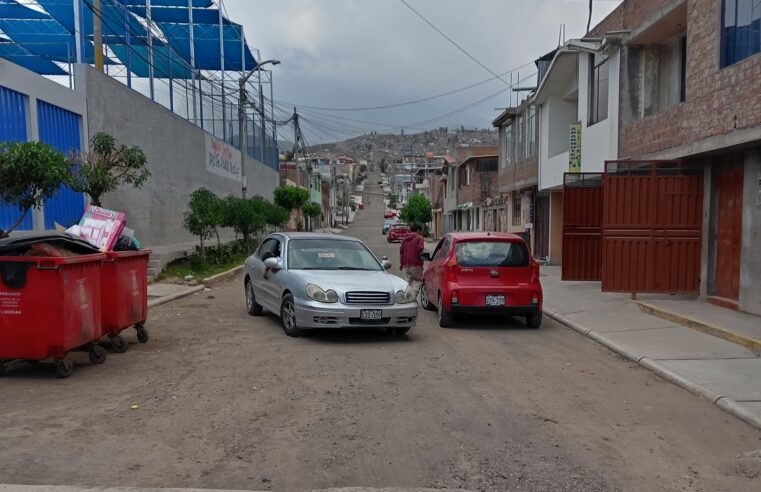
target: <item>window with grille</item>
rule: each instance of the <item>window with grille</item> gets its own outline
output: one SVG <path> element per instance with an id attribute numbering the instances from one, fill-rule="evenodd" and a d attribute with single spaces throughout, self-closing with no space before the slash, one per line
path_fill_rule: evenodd
<path id="1" fill-rule="evenodd" d="M 516 191 L 512 193 L 513 198 L 512 202 L 512 226 L 519 226 L 522 224 L 521 215 L 521 197 L 520 193 Z"/>

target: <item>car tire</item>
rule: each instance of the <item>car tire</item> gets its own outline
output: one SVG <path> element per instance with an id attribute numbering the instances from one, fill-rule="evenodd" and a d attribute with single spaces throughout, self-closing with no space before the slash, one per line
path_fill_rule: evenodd
<path id="1" fill-rule="evenodd" d="M 286 294 L 281 305 L 281 320 L 284 333 L 291 337 L 298 337 L 302 335 L 303 331 L 297 327 L 296 312 L 296 308 L 294 298 L 292 294 Z"/>
<path id="2" fill-rule="evenodd" d="M 433 311 L 437 309 L 430 301 L 427 296 L 426 291 L 426 287 L 424 283 L 420 290 L 420 297 L 421 305 L 423 309 L 429 311 Z"/>
<path id="3" fill-rule="evenodd" d="M 453 317 L 451 312 L 446 311 L 441 294 L 439 291 L 438 298 L 437 315 L 439 326 L 443 328 L 448 328 L 453 326 Z"/>
<path id="4" fill-rule="evenodd" d="M 537 312 L 539 313 L 534 313 L 530 314 L 525 317 L 526 326 L 533 329 L 537 329 L 541 326 L 542 320 L 542 312 Z"/>
<path id="5" fill-rule="evenodd" d="M 249 278 L 245 283 L 245 289 L 246 305 L 248 314 L 252 316 L 261 316 L 263 311 L 263 307 L 256 302 L 255 293 L 254 295 L 253 284 Z"/>

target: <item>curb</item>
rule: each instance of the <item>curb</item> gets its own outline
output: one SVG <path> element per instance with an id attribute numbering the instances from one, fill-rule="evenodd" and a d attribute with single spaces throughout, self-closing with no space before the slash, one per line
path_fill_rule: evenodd
<path id="1" fill-rule="evenodd" d="M 214 275 L 210 277 L 206 278 L 201 281 L 202 286 L 209 288 L 216 286 L 229 280 L 239 275 L 243 272 L 244 265 L 240 265 L 231 269 Z"/>
<path id="2" fill-rule="evenodd" d="M 201 291 L 205 288 L 202 284 L 183 291 L 156 299 L 148 301 L 148 308 L 153 308 L 172 301 L 188 296 Z"/>
<path id="3" fill-rule="evenodd" d="M 717 394 L 675 373 L 655 360 L 636 354 L 617 344 L 605 339 L 603 335 L 588 329 L 558 313 L 543 308 L 543 313 L 552 319 L 565 326 L 593 340 L 619 355 L 627 359 L 694 394 L 706 400 L 755 428 L 761 430 L 761 418 L 751 413 L 731 398 Z"/>
<path id="4" fill-rule="evenodd" d="M 640 309 L 646 313 L 705 333 L 745 347 L 754 352 L 757 356 L 761 357 L 761 340 L 756 339 L 739 334 L 730 330 L 697 320 L 642 301 L 637 302 Z"/>

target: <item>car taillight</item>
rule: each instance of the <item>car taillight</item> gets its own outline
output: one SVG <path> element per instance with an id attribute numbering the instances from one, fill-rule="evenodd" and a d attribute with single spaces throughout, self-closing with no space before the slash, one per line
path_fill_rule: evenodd
<path id="1" fill-rule="evenodd" d="M 538 283 L 540 275 L 539 270 L 539 264 L 536 262 L 532 260 L 531 267 L 531 278 L 530 282 L 533 284 Z"/>
<path id="2" fill-rule="evenodd" d="M 457 290 L 453 290 L 451 293 L 451 298 L 450 296 L 451 304 L 458 304 L 459 302 L 459 298 Z"/>
<path id="3" fill-rule="evenodd" d="M 456 270 L 457 264 L 456 259 L 449 259 L 445 264 L 446 280 L 449 282 L 457 282 Z"/>

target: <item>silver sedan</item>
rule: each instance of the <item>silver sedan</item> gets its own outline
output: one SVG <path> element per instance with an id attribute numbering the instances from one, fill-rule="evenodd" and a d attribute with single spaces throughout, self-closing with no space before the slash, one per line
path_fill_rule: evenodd
<path id="1" fill-rule="evenodd" d="M 330 234 L 304 233 L 276 233 L 268 236 L 255 253 L 246 260 L 244 280 L 247 309 L 250 315 L 261 315 L 264 308 L 280 317 L 285 333 L 290 336 L 299 336 L 304 329 L 380 327 L 395 335 L 405 335 L 416 323 L 418 308 L 414 293 L 403 279 L 388 272 L 392 264 L 385 259 L 379 260 L 364 243 L 358 239 Z"/>

